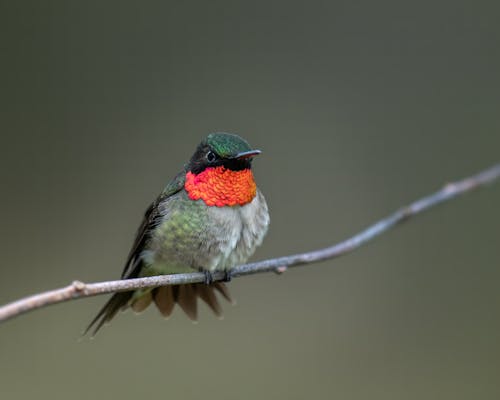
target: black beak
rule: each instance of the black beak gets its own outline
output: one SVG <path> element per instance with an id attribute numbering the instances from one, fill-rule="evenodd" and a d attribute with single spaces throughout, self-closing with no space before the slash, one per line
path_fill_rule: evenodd
<path id="1" fill-rule="evenodd" d="M 237 154 L 232 158 L 236 159 L 240 159 L 251 158 L 255 156 L 260 154 L 262 152 L 259 150 L 249 150 L 251 151 L 241 152 Z"/>

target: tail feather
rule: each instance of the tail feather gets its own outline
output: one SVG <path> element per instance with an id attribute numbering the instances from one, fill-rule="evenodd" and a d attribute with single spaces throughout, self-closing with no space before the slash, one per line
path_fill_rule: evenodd
<path id="1" fill-rule="evenodd" d="M 198 294 L 201 299 L 209 306 L 217 317 L 222 317 L 222 309 L 218 301 L 212 286 L 200 285 L 198 288 Z"/>
<path id="2" fill-rule="evenodd" d="M 183 285 L 178 285 L 178 296 L 176 300 L 179 305 L 190 319 L 193 321 L 197 321 L 197 291 L 196 285 L 190 284 Z"/>
<path id="3" fill-rule="evenodd" d="M 215 282 L 212 285 L 230 304 L 234 305 L 235 303 L 231 296 L 229 291 L 227 287 L 224 283 L 220 282 Z"/>
<path id="4" fill-rule="evenodd" d="M 130 305 L 134 312 L 139 313 L 145 310 L 151 303 L 153 299 L 151 290 L 148 290 L 143 294 L 132 301 Z"/>
<path id="5" fill-rule="evenodd" d="M 164 286 L 157 288 L 153 291 L 153 295 L 155 303 L 160 312 L 164 317 L 168 318 L 171 314 L 175 306 L 174 289 L 177 291 L 177 288 L 173 286 Z"/>
<path id="6" fill-rule="evenodd" d="M 114 294 L 106 303 L 101 309 L 94 319 L 90 323 L 84 331 L 83 335 L 85 335 L 93 328 L 91 336 L 92 338 L 97 333 L 104 323 L 109 322 L 118 312 L 118 311 L 126 306 L 132 296 L 133 292 L 120 292 Z"/>
<path id="7" fill-rule="evenodd" d="M 197 321 L 197 299 L 199 297 L 207 304 L 217 317 L 222 317 L 222 308 L 216 296 L 216 291 L 231 304 L 234 304 L 226 285 L 221 282 L 215 282 L 209 285 L 202 283 L 159 287 L 141 293 L 132 291 L 126 292 L 115 293 L 102 308 L 83 333 L 85 335 L 92 330 L 92 338 L 96 334 L 105 323 L 110 321 L 118 312 L 121 309 L 125 309 L 130 306 L 136 312 L 140 312 L 145 309 L 154 301 L 161 314 L 165 317 L 170 317 L 176 303 L 177 303 L 191 320 Z"/>

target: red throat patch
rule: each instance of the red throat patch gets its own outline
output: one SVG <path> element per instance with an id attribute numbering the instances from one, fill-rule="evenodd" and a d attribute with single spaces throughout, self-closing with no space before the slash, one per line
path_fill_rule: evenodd
<path id="1" fill-rule="evenodd" d="M 239 171 L 233 171 L 222 166 L 207 169 L 198 174 L 195 174 L 191 172 L 187 172 L 184 188 L 187 192 L 190 199 L 195 200 L 201 199 L 209 206 L 214 206 L 221 207 L 226 206 L 243 205 L 249 203 L 256 196 L 256 186 L 251 169 L 246 169 Z"/>

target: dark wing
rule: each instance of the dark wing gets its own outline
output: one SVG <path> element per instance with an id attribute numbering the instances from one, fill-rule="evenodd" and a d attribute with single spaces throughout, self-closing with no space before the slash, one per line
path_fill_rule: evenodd
<path id="1" fill-rule="evenodd" d="M 150 237 L 154 229 L 161 221 L 161 217 L 158 206 L 163 201 L 174 194 L 178 192 L 184 187 L 185 177 L 185 170 L 176 176 L 167 186 L 154 202 L 149 206 L 145 213 L 144 218 L 138 230 L 132 247 L 130 251 L 120 279 L 130 279 L 138 277 L 142 267 L 142 262 L 140 255 Z M 95 325 L 92 335 L 93 337 L 104 323 L 110 321 L 122 307 L 126 306 L 133 294 L 133 290 L 128 292 L 119 292 L 114 294 L 103 307 L 85 330 L 83 336 Z"/>
<path id="2" fill-rule="evenodd" d="M 141 252 L 149 238 L 151 233 L 160 222 L 161 216 L 158 209 L 158 205 L 164 198 L 161 194 L 148 208 L 145 213 L 143 220 L 138 230 L 133 244 L 121 275 L 121 279 L 129 279 L 137 277 L 140 271 L 141 266 L 140 255 Z"/>
<path id="3" fill-rule="evenodd" d="M 132 247 L 127 258 L 127 260 L 120 279 L 129 279 L 138 277 L 141 267 L 140 255 L 150 237 L 151 232 L 156 228 L 161 221 L 161 216 L 158 207 L 160 203 L 169 197 L 178 192 L 184 187 L 185 179 L 185 172 L 183 171 L 176 176 L 167 186 L 154 202 L 149 206 L 145 213 L 144 218 L 138 230 Z"/>

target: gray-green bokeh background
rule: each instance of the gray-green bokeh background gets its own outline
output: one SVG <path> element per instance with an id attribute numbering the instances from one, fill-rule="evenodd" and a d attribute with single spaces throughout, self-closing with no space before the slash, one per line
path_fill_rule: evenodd
<path id="1" fill-rule="evenodd" d="M 313 249 L 339 241 L 400 206 L 453 180 L 487 167 L 500 159 L 500 44 L 499 8 L 497 1 L 376 2 L 364 1 L 281 2 L 185 1 L 148 2 L 2 1 L 1 6 L 0 232 L 1 238 L 0 303 L 79 280 L 90 282 L 118 278 L 143 210 L 192 152 L 204 134 L 217 130 L 238 132 L 264 153 L 255 163 L 255 175 L 269 202 L 273 225 L 255 260 Z M 226 308 L 224 321 L 218 321 L 204 308 L 196 326 L 179 312 L 165 322 L 153 308 L 141 315 L 122 314 L 94 340 L 79 341 L 79 334 L 105 300 L 105 296 L 77 301 L 40 310 L 0 325 L 0 398 L 9 399 L 165 398 L 170 399 L 317 399 L 496 399 L 500 397 L 500 248 L 500 185 L 496 185 L 446 204 L 389 233 L 345 258 L 293 270 L 282 276 L 262 275 L 233 280 L 230 287 L 239 305 Z"/>

